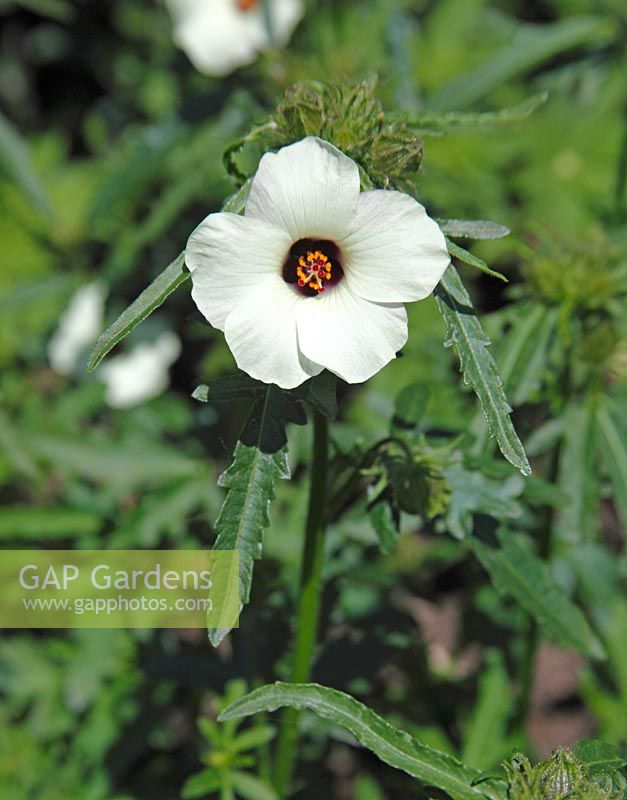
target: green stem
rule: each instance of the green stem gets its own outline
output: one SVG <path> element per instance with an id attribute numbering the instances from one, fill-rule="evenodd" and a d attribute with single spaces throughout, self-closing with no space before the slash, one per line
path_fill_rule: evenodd
<path id="1" fill-rule="evenodd" d="M 328 420 L 315 410 L 313 432 L 313 450 L 309 502 L 306 526 L 299 588 L 300 592 L 294 658 L 291 679 L 295 684 L 309 681 L 316 641 L 320 607 L 321 581 L 324 558 L 324 547 L 326 516 L 328 439 Z M 290 783 L 296 754 L 298 713 L 295 709 L 286 709 L 283 714 L 277 750 L 275 772 L 275 786 L 279 798 L 284 798 Z"/>

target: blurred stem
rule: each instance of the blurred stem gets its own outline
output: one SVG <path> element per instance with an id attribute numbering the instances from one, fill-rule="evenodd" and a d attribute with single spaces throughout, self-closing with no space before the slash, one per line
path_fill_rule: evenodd
<path id="1" fill-rule="evenodd" d="M 309 680 L 316 642 L 320 607 L 321 581 L 324 559 L 324 548 L 326 515 L 328 440 L 328 420 L 320 413 L 314 410 L 313 429 L 313 447 L 310 490 L 299 587 L 300 591 L 294 658 L 291 679 L 292 683 L 303 683 Z M 299 714 L 295 709 L 285 709 L 282 718 L 275 765 L 275 786 L 279 798 L 284 798 L 290 783 L 293 770 L 297 743 L 297 729 Z"/>

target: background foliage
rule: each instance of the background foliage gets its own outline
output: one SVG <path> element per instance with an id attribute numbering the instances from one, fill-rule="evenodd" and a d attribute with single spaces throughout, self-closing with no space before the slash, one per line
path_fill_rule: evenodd
<path id="1" fill-rule="evenodd" d="M 449 237 L 510 279 L 508 285 L 456 262 L 486 331 L 534 473 L 526 480 L 498 454 L 474 395 L 462 389 L 456 355 L 442 346 L 447 334 L 434 297 L 409 307 L 411 336 L 402 356 L 363 387 L 341 386 L 333 441 L 337 513 L 330 531 L 316 682 L 344 691 L 429 745 L 462 758 L 474 771 L 493 770 L 515 747 L 543 759 L 554 747 L 592 736 L 627 745 L 627 567 L 623 533 L 627 510 L 626 330 L 627 14 L 621 0 L 438 0 L 312 1 L 287 50 L 263 54 L 254 65 L 221 80 L 201 76 L 172 44 L 170 19 L 159 3 L 50 0 L 3 0 L 0 96 L 0 233 L 4 252 L 0 284 L 0 541 L 4 547 L 212 547 L 224 493 L 215 482 L 228 464 L 251 401 L 191 398 L 197 383 L 211 384 L 236 368 L 221 335 L 204 325 L 184 288 L 175 294 L 121 346 L 125 348 L 167 329 L 179 333 L 184 345 L 166 393 L 128 411 L 107 407 L 101 382 L 81 367 L 67 378 L 52 372 L 46 346 L 74 289 L 97 277 L 108 287 L 107 319 L 112 321 L 181 250 L 191 229 L 236 188 L 221 164 L 224 149 L 272 111 L 279 96 L 295 81 L 379 77 L 376 94 L 386 109 L 401 109 L 424 140 L 424 162 L 415 190 L 435 218 L 494 219 L 514 234 L 490 241 Z M 217 711 L 257 686 L 285 677 L 306 500 L 309 435 L 295 423 L 288 428 L 291 481 L 277 481 L 263 552 L 241 628 L 214 650 L 202 631 L 5 633 L 0 641 L 0 781 L 7 798 L 112 800 L 206 796 L 229 784 L 240 797 L 268 798 L 268 752 L 274 729 L 266 719 L 217 725 Z M 307 717 L 295 796 L 369 799 L 423 796 L 420 785 L 354 746 L 344 730 L 313 715 Z M 405 445 L 383 444 L 355 483 L 345 483 L 372 444 L 391 437 Z M 260 154 L 252 144 L 236 156 L 239 168 L 249 173 Z M 527 100 L 547 92 L 549 99 L 526 118 Z"/>

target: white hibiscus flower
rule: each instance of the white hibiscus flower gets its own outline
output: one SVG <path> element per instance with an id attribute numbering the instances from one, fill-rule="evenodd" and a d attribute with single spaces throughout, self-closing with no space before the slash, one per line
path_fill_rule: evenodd
<path id="1" fill-rule="evenodd" d="M 69 375 L 74 371 L 86 349 L 93 343 L 102 329 L 104 316 L 104 306 L 107 292 L 104 286 L 96 281 L 77 289 L 60 319 L 58 327 L 48 344 L 48 359 L 53 370 L 62 375 Z"/>
<path id="2" fill-rule="evenodd" d="M 401 192 L 378 190 L 361 193 L 358 165 L 331 144 L 312 137 L 262 157 L 243 216 L 230 213 L 210 214 L 189 237 L 185 260 L 191 272 L 194 302 L 210 323 L 223 332 L 239 367 L 257 380 L 292 389 L 326 368 L 351 384 L 365 381 L 392 360 L 408 339 L 407 316 L 403 303 L 426 298 L 434 289 L 450 262 L 443 233 L 417 201 Z"/>
<path id="3" fill-rule="evenodd" d="M 98 370 L 97 376 L 106 386 L 105 399 L 109 406 L 116 408 L 129 408 L 137 405 L 162 393 L 169 385 L 169 368 L 177 359 L 181 351 L 181 342 L 173 332 L 164 332 L 153 342 L 142 343 L 127 353 L 112 358 Z"/>
<path id="4" fill-rule="evenodd" d="M 225 75 L 238 67 L 251 63 L 259 52 L 275 46 L 284 46 L 303 15 L 304 7 L 302 0 L 270 0 L 269 6 L 271 37 L 264 13 L 263 0 L 165 0 L 174 21 L 174 39 L 199 71 L 213 75 Z"/>

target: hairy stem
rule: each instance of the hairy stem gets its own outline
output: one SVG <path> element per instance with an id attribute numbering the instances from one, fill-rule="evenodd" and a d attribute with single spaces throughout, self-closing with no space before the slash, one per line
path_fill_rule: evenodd
<path id="1" fill-rule="evenodd" d="M 314 411 L 313 450 L 309 500 L 299 587 L 300 591 L 294 658 L 291 679 L 295 684 L 309 681 L 316 642 L 320 608 L 321 580 L 324 558 L 324 547 L 326 516 L 328 442 L 328 421 L 323 415 Z M 295 709 L 286 709 L 283 714 L 277 750 L 274 782 L 279 798 L 285 798 L 291 779 L 296 752 L 298 713 Z"/>

